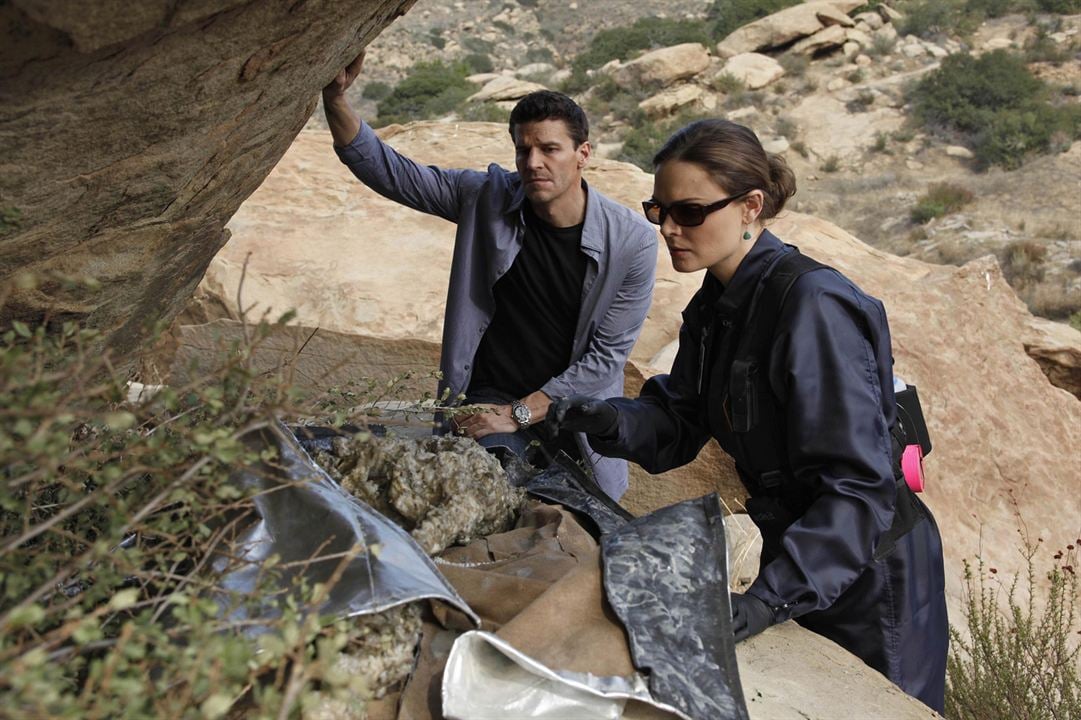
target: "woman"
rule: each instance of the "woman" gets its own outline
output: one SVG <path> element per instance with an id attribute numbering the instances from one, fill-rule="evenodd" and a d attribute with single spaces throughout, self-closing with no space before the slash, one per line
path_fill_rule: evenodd
<path id="1" fill-rule="evenodd" d="M 839 273 L 823 266 L 797 276 L 771 319 L 755 313 L 754 323 L 775 323 L 763 346 L 759 372 L 737 362 L 755 292 L 774 267 L 788 266 L 795 251 L 763 227 L 795 192 L 795 178 L 782 158 L 765 153 L 753 131 L 725 120 L 702 120 L 679 130 L 655 156 L 654 194 L 643 206 L 649 221 L 659 224 L 677 272 L 707 271 L 702 287 L 684 311 L 678 351 L 671 373 L 648 380 L 638 399 L 570 397 L 553 404 L 548 416 L 550 426 L 589 433 L 592 446 L 603 454 L 633 460 L 654 474 L 691 462 L 711 436 L 733 457 L 748 493 L 747 510 L 764 535 L 760 574 L 745 594 L 733 594 L 733 620 L 737 642 L 789 617 L 843 646 L 932 708 L 942 712 L 948 635 L 940 538 L 932 515 L 894 474 L 890 429 L 895 421 L 890 340 L 884 307 Z M 747 428 L 747 402 L 732 379 L 757 382 L 757 428 Z"/>

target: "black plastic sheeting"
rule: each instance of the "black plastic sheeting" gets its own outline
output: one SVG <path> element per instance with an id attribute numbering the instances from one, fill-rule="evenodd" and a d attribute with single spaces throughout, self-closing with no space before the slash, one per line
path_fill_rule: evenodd
<path id="1" fill-rule="evenodd" d="M 247 607 L 231 607 L 229 593 L 238 593 L 250 596 L 257 592 L 257 582 L 272 554 L 280 557 L 275 569 L 280 575 L 280 588 L 297 588 L 300 575 L 309 588 L 316 583 L 328 583 L 337 576 L 319 613 L 343 618 L 375 613 L 417 600 L 437 599 L 456 607 L 479 625 L 479 619 L 439 572 L 431 560 L 404 530 L 338 486 L 309 456 L 286 427 L 278 422 L 243 439 L 252 448 L 276 447 L 277 459 L 236 471 L 229 480 L 255 494 L 256 520 L 243 528 L 236 537 L 229 558 L 219 557 L 214 568 L 223 574 L 220 583 L 226 592 L 217 598 L 233 619 L 268 619 L 278 616 L 282 598 L 275 595 Z M 262 626 L 255 624 L 252 632 L 260 632 Z"/>
<path id="2" fill-rule="evenodd" d="M 632 657 L 638 671 L 649 674 L 649 689 L 656 700 L 678 708 L 695 720 L 748 720 L 748 715 L 736 663 L 729 594 L 723 514 L 716 494 L 666 507 L 634 520 L 602 537 L 605 589 L 609 601 L 628 632 Z"/>

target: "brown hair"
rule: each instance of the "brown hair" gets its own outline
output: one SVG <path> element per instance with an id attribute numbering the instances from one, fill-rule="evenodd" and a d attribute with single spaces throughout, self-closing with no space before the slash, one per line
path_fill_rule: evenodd
<path id="1" fill-rule="evenodd" d="M 745 126 L 724 119 L 707 119 L 694 122 L 684 127 L 671 136 L 653 158 L 654 169 L 668 161 L 677 160 L 697 164 L 708 172 L 719 185 L 733 196 L 756 189 L 762 190 L 764 197 L 761 219 L 768 219 L 776 216 L 796 190 L 795 176 L 782 157 L 765 151 L 755 133 Z"/>

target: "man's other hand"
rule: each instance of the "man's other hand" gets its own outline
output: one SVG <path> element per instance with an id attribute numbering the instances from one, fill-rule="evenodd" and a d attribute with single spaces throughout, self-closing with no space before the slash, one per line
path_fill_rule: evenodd
<path id="1" fill-rule="evenodd" d="M 471 406 L 479 411 L 471 414 L 457 416 L 452 419 L 455 434 L 478 440 L 486 436 L 498 433 L 513 433 L 519 431 L 519 426 L 512 416 L 511 405 L 481 404 Z"/>
<path id="2" fill-rule="evenodd" d="M 338 72 L 335 78 L 327 85 L 323 89 L 323 94 L 324 102 L 332 100 L 336 98 L 344 97 L 346 91 L 354 82 L 361 72 L 365 55 L 365 51 L 361 51 L 359 55 L 347 66 Z"/>
<path id="3" fill-rule="evenodd" d="M 616 429 L 618 412 L 613 405 L 603 400 L 582 395 L 574 395 L 554 401 L 549 408 L 545 421 L 549 431 L 554 434 L 561 430 L 597 435 L 609 435 Z"/>
<path id="4" fill-rule="evenodd" d="M 731 600 L 733 617 L 732 622 L 735 642 L 739 642 L 761 632 L 773 624 L 773 612 L 767 604 L 753 595 L 747 594 L 734 593 L 730 595 Z"/>

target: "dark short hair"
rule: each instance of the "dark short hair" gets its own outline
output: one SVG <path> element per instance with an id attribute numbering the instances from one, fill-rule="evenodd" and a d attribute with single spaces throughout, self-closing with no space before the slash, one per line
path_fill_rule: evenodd
<path id="1" fill-rule="evenodd" d="M 589 128 L 587 116 L 582 108 L 567 95 L 549 90 L 542 90 L 531 93 L 520 99 L 510 114 L 509 125 L 509 133 L 514 138 L 515 127 L 520 124 L 535 122 L 552 119 L 561 120 L 567 125 L 568 132 L 576 148 L 588 139 Z"/>
<path id="2" fill-rule="evenodd" d="M 721 188 L 732 195 L 738 195 L 758 188 L 765 194 L 761 218 L 768 219 L 776 216 L 796 190 L 795 176 L 782 156 L 765 152 L 755 133 L 748 127 L 723 119 L 705 119 L 690 123 L 673 134 L 653 158 L 654 169 L 669 161 L 682 161 L 696 164 L 705 170 Z"/>

